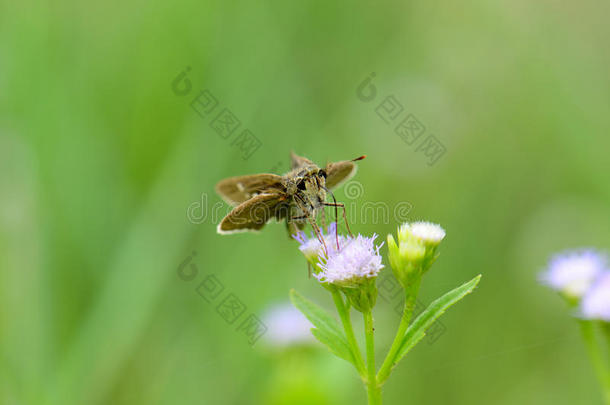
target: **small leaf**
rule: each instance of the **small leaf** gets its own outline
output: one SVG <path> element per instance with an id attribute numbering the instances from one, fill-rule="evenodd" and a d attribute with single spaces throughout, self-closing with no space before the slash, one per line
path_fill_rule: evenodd
<path id="1" fill-rule="evenodd" d="M 337 320 L 331 316 L 323 309 L 311 301 L 301 295 L 293 289 L 290 292 L 290 298 L 293 305 L 303 313 L 316 328 L 323 330 L 328 330 L 337 335 L 343 336 L 343 332 Z"/>
<path id="2" fill-rule="evenodd" d="M 313 335 L 323 344 L 327 346 L 331 352 L 355 365 L 355 362 L 347 340 L 337 320 L 331 316 L 323 309 L 309 300 L 305 298 L 293 289 L 290 292 L 290 298 L 294 306 L 302 312 L 305 316 L 315 327 L 311 330 Z"/>
<path id="3" fill-rule="evenodd" d="M 319 329 L 313 328 L 310 330 L 316 339 L 329 348 L 330 351 L 337 356 L 355 365 L 356 365 L 352 354 L 347 342 L 341 339 L 337 339 L 337 337 L 333 335 L 328 334 Z"/>
<path id="4" fill-rule="evenodd" d="M 426 330 L 450 307 L 472 292 L 480 281 L 481 275 L 478 275 L 477 277 L 457 288 L 447 293 L 440 298 L 432 302 L 415 320 L 409 327 L 406 332 L 400 347 L 393 362 L 395 364 L 403 358 L 418 342 L 422 340 L 425 335 Z"/>

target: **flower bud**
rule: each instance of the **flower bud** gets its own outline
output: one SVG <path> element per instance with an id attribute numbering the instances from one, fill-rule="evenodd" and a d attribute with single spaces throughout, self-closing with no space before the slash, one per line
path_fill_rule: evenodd
<path id="1" fill-rule="evenodd" d="M 429 222 L 420 221 L 410 224 L 409 229 L 411 235 L 415 238 L 419 240 L 428 248 L 436 248 L 444 238 L 446 234 L 444 229 L 440 225 Z"/>
<path id="2" fill-rule="evenodd" d="M 426 254 L 426 249 L 423 244 L 413 241 L 408 242 L 400 245 L 399 250 L 400 257 L 404 257 L 407 261 L 412 262 L 421 262 L 424 258 Z"/>
<path id="3" fill-rule="evenodd" d="M 398 245 L 392 235 L 388 235 L 388 243 L 390 263 L 395 276 L 404 288 L 406 288 L 418 280 L 430 267 L 437 257 L 436 249 L 445 235 L 445 231 L 438 225 L 427 222 L 416 222 L 411 224 L 407 223 L 402 224 L 398 229 L 397 233 L 398 241 Z"/>

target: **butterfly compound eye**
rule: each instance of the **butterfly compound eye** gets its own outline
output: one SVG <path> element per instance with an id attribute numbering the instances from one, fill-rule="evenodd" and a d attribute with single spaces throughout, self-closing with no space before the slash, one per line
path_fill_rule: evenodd
<path id="1" fill-rule="evenodd" d="M 324 171 L 323 169 L 319 171 L 318 174 L 319 175 L 325 178 L 325 179 L 327 178 L 327 174 L 325 170 Z"/>

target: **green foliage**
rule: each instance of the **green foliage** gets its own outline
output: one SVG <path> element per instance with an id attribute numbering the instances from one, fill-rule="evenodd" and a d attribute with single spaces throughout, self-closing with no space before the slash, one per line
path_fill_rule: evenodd
<path id="1" fill-rule="evenodd" d="M 551 252 L 574 246 L 610 246 L 610 158 L 608 23 L 608 2 L 593 1 L 552 3 L 530 1 L 441 3 L 420 1 L 347 2 L 244 2 L 178 0 L 173 2 L 0 1 L 0 404 L 39 404 L 57 390 L 56 405 L 256 404 L 282 353 L 267 353 L 261 340 L 251 347 L 235 325 L 229 325 L 215 312 L 219 302 L 207 303 L 195 290 L 205 274 L 215 274 L 258 317 L 270 303 L 285 300 L 287 289 L 294 286 L 309 297 L 315 288 L 281 225 L 271 224 L 258 235 L 217 236 L 211 210 L 227 210 L 214 193 L 215 182 L 229 176 L 286 169 L 291 148 L 319 163 L 367 154 L 354 179 L 364 187 L 358 198 L 350 198 L 344 186 L 335 192 L 337 200 L 346 204 L 353 232 L 388 234 L 397 224 L 373 220 L 374 209 L 362 212 L 362 205 L 411 203 L 409 217 L 436 220 L 446 227 L 449 237 L 420 297 L 425 303 L 475 274 L 485 272 L 484 286 L 446 318 L 448 333 L 431 346 L 419 345 L 383 388 L 388 403 L 469 405 L 473 403 L 559 405 L 600 403 L 593 373 L 560 299 L 536 283 L 536 274 Z M 173 95 L 170 82 L 188 65 L 194 90 L 209 89 L 223 107 L 229 108 L 264 144 L 249 160 L 243 160 L 231 139 L 222 139 L 189 105 L 192 98 Z M 402 117 L 413 113 L 448 149 L 434 167 L 393 131 L 398 122 L 384 123 L 374 110 L 391 93 L 405 107 Z M 323 351 L 330 392 L 341 392 L 339 405 L 360 403 L 364 395 L 348 364 Z M 378 300 L 379 344 L 392 341 L 393 304 Z M 377 100 L 364 104 L 355 97 L 355 87 L 371 72 L 376 72 Z M 176 267 L 195 249 L 199 276 L 189 284 L 176 277 Z M 197 224 L 187 221 L 186 209 L 207 193 L 208 218 Z M 408 366 L 425 362 L 437 365 L 416 370 Z M 558 391 L 557 381 L 571 383 Z M 292 389 L 278 383 L 273 390 Z"/>
<path id="2" fill-rule="evenodd" d="M 424 338 L 426 330 L 450 307 L 472 292 L 481 279 L 481 275 L 479 275 L 468 282 L 447 293 L 430 304 L 412 323 L 409 327 L 403 339 L 398 352 L 393 361 L 394 364 L 398 363 L 419 341 Z"/>
<path id="3" fill-rule="evenodd" d="M 315 327 L 312 330 L 312 334 L 323 344 L 328 347 L 330 351 L 339 357 L 355 365 L 354 357 L 349 348 L 347 340 L 338 322 L 322 308 L 305 298 L 293 289 L 290 292 L 290 298 L 295 307 L 299 309 Z"/>

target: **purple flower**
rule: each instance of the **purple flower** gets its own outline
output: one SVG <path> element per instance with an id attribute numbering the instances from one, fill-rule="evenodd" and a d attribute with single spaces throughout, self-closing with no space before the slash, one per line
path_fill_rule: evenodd
<path id="1" fill-rule="evenodd" d="M 358 284 L 365 278 L 374 278 L 384 266 L 379 252 L 380 247 L 384 244 L 375 246 L 374 241 L 377 236 L 376 234 L 369 238 L 359 235 L 357 237 L 343 238 L 340 241 L 340 249 L 330 249 L 329 255 L 321 254 L 319 266 L 322 271 L 313 275 L 321 282 L 345 285 L 354 284 Z"/>
<path id="2" fill-rule="evenodd" d="M 590 249 L 588 250 L 568 251 L 553 257 L 550 262 L 546 271 L 540 277 L 541 282 L 562 293 L 571 298 L 581 298 L 592 284 L 605 269 L 606 257 L 602 254 Z"/>
<path id="3" fill-rule="evenodd" d="M 319 255 L 324 253 L 322 244 L 316 235 L 312 231 L 309 238 L 302 230 L 292 237 L 300 243 L 299 248 L 309 262 L 317 262 Z M 337 238 L 337 224 L 334 222 L 328 226 L 328 233 L 324 233 L 323 229 L 320 229 L 326 248 L 332 251 L 336 250 L 337 244 L 336 240 Z M 344 241 L 344 237 L 338 235 L 339 244 Z"/>
<path id="4" fill-rule="evenodd" d="M 588 319 L 597 319 L 606 321 L 610 321 L 610 272 L 604 272 L 587 292 L 584 296 L 581 304 L 580 311 L 583 318 Z"/>

